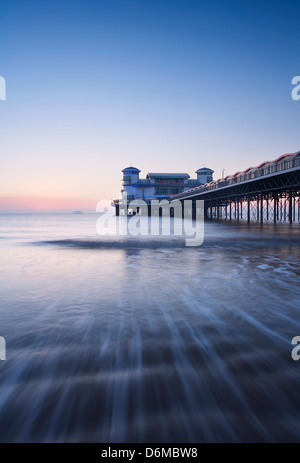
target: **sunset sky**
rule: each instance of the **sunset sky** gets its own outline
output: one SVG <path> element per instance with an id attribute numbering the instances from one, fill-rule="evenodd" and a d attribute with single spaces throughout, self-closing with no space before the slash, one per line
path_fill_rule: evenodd
<path id="1" fill-rule="evenodd" d="M 0 27 L 0 75 L 6 79 L 7 90 L 6 101 L 0 101 L 0 154 L 1 160 L 0 211 L 95 210 L 98 200 L 119 197 L 121 170 L 131 164 L 141 169 L 141 177 L 148 172 L 187 172 L 195 178 L 195 170 L 205 165 L 215 170 L 215 178 L 219 178 L 224 167 L 226 175 L 284 154 L 300 150 L 300 102 L 291 99 L 291 79 L 300 73 L 300 40 L 299 29 L 300 3 L 293 0 L 281 1 L 250 1 L 134 0 L 80 0 L 40 1 L 3 0 L 1 4 Z"/>

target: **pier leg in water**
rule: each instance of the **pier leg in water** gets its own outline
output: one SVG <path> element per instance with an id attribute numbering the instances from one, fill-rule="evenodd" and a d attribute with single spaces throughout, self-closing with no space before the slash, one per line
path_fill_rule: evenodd
<path id="1" fill-rule="evenodd" d="M 292 193 L 290 193 L 289 200 L 289 223 L 292 224 L 293 220 L 293 214 L 292 216 L 293 208 L 293 200 Z"/>
<path id="2" fill-rule="evenodd" d="M 250 198 L 248 194 L 247 203 L 247 222 L 250 223 Z"/>
<path id="3" fill-rule="evenodd" d="M 196 202 L 194 199 L 192 202 L 192 220 L 196 220 Z"/>

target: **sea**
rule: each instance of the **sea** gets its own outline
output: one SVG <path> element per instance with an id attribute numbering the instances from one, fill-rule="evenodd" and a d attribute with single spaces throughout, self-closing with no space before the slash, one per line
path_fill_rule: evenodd
<path id="1" fill-rule="evenodd" d="M 0 442 L 196 443 L 201 442 L 300 442 L 300 360 L 291 352 L 297 348 L 292 338 L 300 335 L 300 225 L 205 222 L 203 245 L 187 246 L 183 235 L 101 236 L 97 234 L 97 224 L 100 214 L 45 214 L 0 214 L 1 273 L 0 278 L 0 335 L 5 341 L 5 360 L 0 360 Z"/>

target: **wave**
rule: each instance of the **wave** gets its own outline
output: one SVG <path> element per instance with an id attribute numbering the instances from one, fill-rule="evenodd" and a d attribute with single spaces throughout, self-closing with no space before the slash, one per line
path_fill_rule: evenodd
<path id="1" fill-rule="evenodd" d="M 39 246 L 54 246 L 71 248 L 84 249 L 114 249 L 143 248 L 147 249 L 168 248 L 180 248 L 185 247 L 185 243 L 184 239 L 180 240 L 178 239 L 174 240 L 157 240 L 153 239 L 149 240 L 134 239 L 112 240 L 95 240 L 73 239 L 62 239 L 58 240 L 46 240 L 29 243 L 32 245 Z"/>
<path id="2" fill-rule="evenodd" d="M 97 249 L 101 250 L 106 249 L 155 249 L 186 248 L 185 236 L 173 236 L 159 236 L 155 237 L 151 236 L 139 237 L 120 237 L 116 239 L 96 239 L 72 238 L 33 241 L 26 244 L 35 246 L 53 246 L 66 248 L 87 249 Z M 215 235 L 206 234 L 203 243 L 199 248 L 226 248 L 239 252 L 251 249 L 264 248 L 270 248 L 295 247 L 299 253 L 300 247 L 300 243 L 299 238 L 289 237 L 284 237 L 274 238 L 274 236 L 251 236 L 247 235 L 237 236 L 233 233 L 232 236 L 222 237 Z M 200 246 L 196 246 L 191 248 L 187 247 L 187 249 L 196 249 Z"/>

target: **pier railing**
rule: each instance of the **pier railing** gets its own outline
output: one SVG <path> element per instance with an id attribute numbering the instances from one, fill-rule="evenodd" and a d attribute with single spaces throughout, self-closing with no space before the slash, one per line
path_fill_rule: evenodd
<path id="1" fill-rule="evenodd" d="M 281 161 L 267 162 L 259 167 L 250 168 L 243 172 L 237 172 L 236 174 L 212 182 L 206 185 L 197 187 L 187 191 L 172 196 L 170 199 L 179 199 L 193 195 L 199 194 L 237 184 L 257 179 L 271 175 L 272 176 L 281 173 L 291 171 L 300 167 L 300 152 L 292 159 L 286 159 Z"/>

